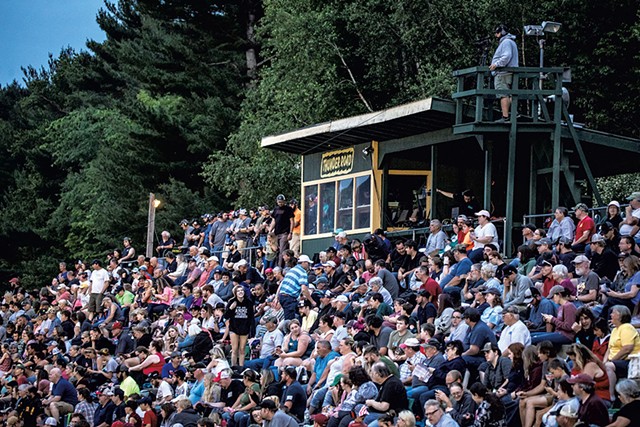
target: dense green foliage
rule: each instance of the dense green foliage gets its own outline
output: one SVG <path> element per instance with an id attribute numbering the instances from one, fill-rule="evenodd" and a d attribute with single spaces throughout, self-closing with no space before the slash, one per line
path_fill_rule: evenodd
<path id="1" fill-rule="evenodd" d="M 546 65 L 572 66 L 572 113 L 589 127 L 639 137 L 638 116 L 640 101 L 640 8 L 635 0 L 611 2 L 470 0 L 466 2 L 411 0 L 241 0 L 229 1 L 157 0 L 121 0 L 114 4 L 107 2 L 97 18 L 107 37 L 103 43 L 88 42 L 89 52 L 62 51 L 43 69 L 26 68 L 24 88 L 16 83 L 0 88 L 0 190 L 1 236 L 6 243 L 0 253 L 0 267 L 8 273 L 20 273 L 30 285 L 42 284 L 48 268 L 55 268 L 55 259 L 101 256 L 128 234 L 142 250 L 146 223 L 148 193 L 153 191 L 164 204 L 157 214 L 157 228 L 176 232 L 179 219 L 230 207 L 269 203 L 278 192 L 294 196 L 299 190 L 299 159 L 259 147 L 261 137 L 333 119 L 380 109 L 428 96 L 448 97 L 452 91 L 451 70 L 478 64 L 479 52 L 473 41 L 488 35 L 498 22 L 505 22 L 517 33 L 522 65 L 537 65 L 538 50 L 535 38 L 520 38 L 523 25 L 549 20 L 563 22 L 562 31 L 547 38 Z"/>

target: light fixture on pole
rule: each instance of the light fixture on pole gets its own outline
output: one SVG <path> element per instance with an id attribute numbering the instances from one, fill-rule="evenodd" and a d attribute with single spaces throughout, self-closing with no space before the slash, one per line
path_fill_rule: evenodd
<path id="1" fill-rule="evenodd" d="M 546 34 L 544 33 L 553 34 L 559 31 L 562 24 L 557 22 L 548 21 L 544 21 L 539 25 L 528 25 L 524 26 L 524 34 L 528 36 L 534 36 L 538 37 L 538 41 L 540 53 L 539 65 L 542 69 L 544 65 L 544 52 L 545 38 L 539 38 Z M 539 85 L 542 90 L 542 81 L 545 76 L 541 71 L 540 76 L 540 80 Z"/>
<path id="2" fill-rule="evenodd" d="M 153 247 L 155 228 L 155 212 L 157 208 L 161 205 L 161 201 L 155 198 L 154 193 L 149 193 L 149 200 L 148 221 L 147 230 L 146 253 L 146 257 L 153 257 Z"/>

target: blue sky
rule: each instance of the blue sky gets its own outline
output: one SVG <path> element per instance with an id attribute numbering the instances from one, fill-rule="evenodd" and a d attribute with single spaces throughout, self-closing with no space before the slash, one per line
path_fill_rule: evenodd
<path id="1" fill-rule="evenodd" d="M 20 66 L 32 65 L 38 68 L 47 63 L 49 52 L 57 56 L 63 47 L 70 46 L 77 50 L 86 50 L 86 40 L 91 39 L 102 41 L 106 37 L 96 22 L 97 11 L 104 5 L 103 0 L 0 0 L 0 85 L 5 85 L 15 79 L 23 83 Z"/>

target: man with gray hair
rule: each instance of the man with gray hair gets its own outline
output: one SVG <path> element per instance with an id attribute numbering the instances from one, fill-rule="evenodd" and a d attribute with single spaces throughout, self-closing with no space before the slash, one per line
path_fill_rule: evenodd
<path id="1" fill-rule="evenodd" d="M 597 300 L 600 279 L 598 275 L 591 270 L 590 259 L 583 255 L 578 255 L 572 262 L 575 266 L 575 272 L 574 277 L 578 277 L 576 286 L 577 292 L 576 301 L 574 301 L 574 305 L 579 308 L 583 305 Z"/>
<path id="2" fill-rule="evenodd" d="M 609 424 L 609 417 L 607 407 L 603 400 L 599 396 L 595 394 L 595 383 L 592 377 L 586 374 L 582 373 L 566 379 L 572 386 L 574 394 L 580 402 L 580 407 L 578 413 L 578 419 L 584 423 L 590 425 L 604 426 Z"/>
<path id="3" fill-rule="evenodd" d="M 371 291 L 369 294 L 370 295 L 373 293 L 380 293 L 383 297 L 384 303 L 390 306 L 393 306 L 393 298 L 391 294 L 383 285 L 383 280 L 379 277 L 374 277 L 370 279 L 369 284 Z"/>
<path id="4" fill-rule="evenodd" d="M 449 414 L 444 412 L 439 402 L 434 399 L 430 399 L 425 403 L 424 410 L 425 416 L 430 425 L 440 427 L 459 427 L 459 425 Z"/>
<path id="5" fill-rule="evenodd" d="M 442 229 L 442 223 L 437 219 L 432 219 L 429 226 L 430 231 L 425 250 L 425 254 L 431 256 L 436 254 L 445 247 L 447 239 L 446 235 Z"/>

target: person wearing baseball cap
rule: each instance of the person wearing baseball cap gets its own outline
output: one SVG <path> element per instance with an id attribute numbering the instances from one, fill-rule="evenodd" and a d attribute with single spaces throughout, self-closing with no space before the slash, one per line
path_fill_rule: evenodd
<path id="1" fill-rule="evenodd" d="M 502 311 L 502 319 L 505 326 L 503 329 L 498 342 L 498 346 L 503 353 L 505 353 L 510 345 L 517 342 L 524 344 L 525 347 L 531 345 L 531 334 L 527 327 L 520 319 L 520 310 L 515 306 L 511 306 Z M 531 291 L 527 289 L 527 293 L 531 296 Z"/>
<path id="2" fill-rule="evenodd" d="M 584 255 L 577 255 L 572 262 L 575 267 L 575 272 L 574 277 L 578 277 L 577 292 L 576 301 L 573 302 L 579 307 L 584 304 L 586 304 L 597 300 L 600 278 L 591 268 L 591 261 Z"/>
<path id="3" fill-rule="evenodd" d="M 427 357 L 420 351 L 421 349 L 420 341 L 415 338 L 409 338 L 398 347 L 404 351 L 405 363 L 400 364 L 400 380 L 406 385 L 411 385 L 413 381 L 413 367 L 427 363 Z"/>
<path id="4" fill-rule="evenodd" d="M 311 328 L 317 320 L 318 316 L 318 312 L 312 309 L 312 303 L 307 299 L 298 301 L 298 311 L 300 315 L 301 319 L 301 328 L 304 332 L 311 333 Z"/>
<path id="5" fill-rule="evenodd" d="M 266 398 L 260 402 L 261 414 L 262 419 L 268 422 L 267 425 L 272 425 L 282 427 L 298 427 L 298 421 L 296 420 L 290 415 L 282 410 L 279 410 L 278 405 L 272 399 Z"/>
<path id="6" fill-rule="evenodd" d="M 281 283 L 277 293 L 279 301 L 284 311 L 284 318 L 287 320 L 292 320 L 297 317 L 298 300 L 301 295 L 305 296 L 309 295 L 308 278 L 308 273 L 311 264 L 311 260 L 308 256 L 303 254 L 298 259 L 298 263 L 286 273 Z"/>
<path id="7" fill-rule="evenodd" d="M 96 394 L 98 398 L 98 405 L 95 410 L 94 415 L 94 425 L 98 426 L 111 423 L 116 406 L 112 401 L 111 397 L 114 395 L 113 391 L 111 387 L 105 385 L 100 387 L 97 391 Z"/>
<path id="8" fill-rule="evenodd" d="M 337 265 L 333 260 L 329 260 L 322 264 L 323 265 L 325 277 L 327 278 L 328 282 L 329 289 L 333 290 L 337 288 L 346 278 L 341 268 L 338 270 Z"/>
<path id="9" fill-rule="evenodd" d="M 592 235 L 596 233 L 596 228 L 595 223 L 589 215 L 589 209 L 585 203 L 579 203 L 574 207 L 575 215 L 579 222 L 578 223 L 575 230 L 575 236 L 572 245 L 572 250 L 576 252 L 583 252 L 590 241 Z"/>
<path id="10" fill-rule="evenodd" d="M 565 403 L 560 409 L 556 418 L 557 425 L 560 427 L 569 426 L 574 426 L 578 420 L 579 415 L 578 414 L 578 410 L 571 405 Z"/>
<path id="11" fill-rule="evenodd" d="M 601 223 L 601 225 L 607 222 L 612 225 L 610 226 L 618 231 L 621 224 L 624 220 L 621 214 L 621 207 L 619 201 L 613 200 L 608 203 L 607 208 L 607 213 L 605 219 Z"/>
<path id="12" fill-rule="evenodd" d="M 539 289 L 533 286 L 528 290 L 531 296 L 530 309 L 528 319 L 524 321 L 525 324 L 530 331 L 531 332 L 541 332 L 546 331 L 546 323 L 543 318 L 542 314 L 556 315 L 557 311 L 555 305 L 547 298 L 543 297 Z"/>
<path id="13" fill-rule="evenodd" d="M 568 383 L 571 384 L 575 395 L 580 401 L 580 407 L 578 411 L 578 419 L 588 425 L 593 425 L 604 426 L 609 425 L 609 415 L 607 407 L 603 400 L 595 394 L 595 383 L 592 377 L 586 374 L 582 373 L 566 379 Z"/>
<path id="14" fill-rule="evenodd" d="M 170 379 L 173 374 L 177 371 L 181 371 L 186 373 L 186 368 L 181 365 L 183 358 L 182 354 L 178 351 L 173 351 L 170 355 L 170 361 L 163 366 L 161 373 L 161 377 L 164 379 Z"/>
<path id="15" fill-rule="evenodd" d="M 309 418 L 314 422 L 314 427 L 326 427 L 329 421 L 329 417 L 327 415 L 320 413 L 313 415 Z"/>
<path id="16" fill-rule="evenodd" d="M 497 251 L 499 248 L 498 233 L 496 227 L 490 220 L 490 213 L 486 210 L 480 210 L 480 211 L 474 213 L 478 220 L 479 225 L 469 234 L 473 244 L 472 250 L 467 254 L 473 263 L 482 262 L 483 260 L 483 250 L 485 245 L 490 243 L 495 245 Z"/>

